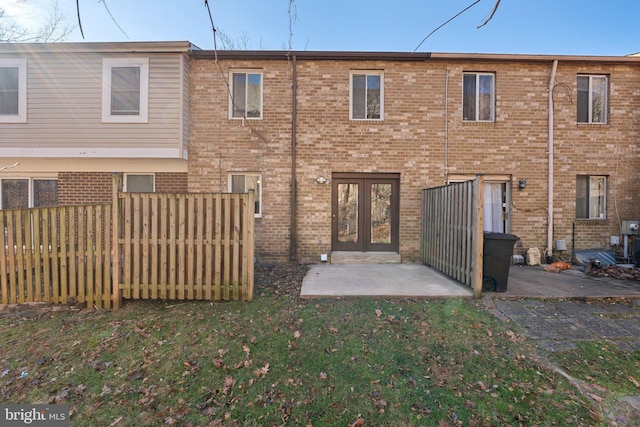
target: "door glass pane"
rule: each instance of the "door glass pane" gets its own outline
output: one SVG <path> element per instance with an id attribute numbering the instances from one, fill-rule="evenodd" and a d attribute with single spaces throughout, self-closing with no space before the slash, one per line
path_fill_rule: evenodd
<path id="1" fill-rule="evenodd" d="M 338 184 L 338 242 L 343 243 L 356 243 L 359 241 L 358 230 L 358 193 L 359 191 L 358 184 Z"/>
<path id="2" fill-rule="evenodd" d="M 391 243 L 391 202 L 392 184 L 371 184 L 371 243 Z"/>

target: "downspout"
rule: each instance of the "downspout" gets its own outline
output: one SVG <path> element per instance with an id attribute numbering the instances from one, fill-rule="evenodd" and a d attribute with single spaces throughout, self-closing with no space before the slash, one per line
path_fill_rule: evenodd
<path id="1" fill-rule="evenodd" d="M 448 144 L 449 140 L 448 123 L 448 113 L 449 105 L 448 101 L 449 83 L 449 70 L 447 67 L 445 77 L 445 129 L 444 152 L 444 185 L 447 185 L 448 181 Z"/>
<path id="2" fill-rule="evenodd" d="M 548 181 L 548 218 L 547 241 L 546 256 L 548 261 L 552 259 L 553 237 L 553 230 L 554 184 L 554 105 L 553 94 L 555 83 L 555 78 L 558 64 L 558 60 L 554 60 L 553 63 L 549 83 L 548 94 L 549 92 L 548 101 Z"/>
<path id="3" fill-rule="evenodd" d="M 296 131 L 297 125 L 297 60 L 296 55 L 293 55 L 292 60 L 292 112 L 291 135 L 291 188 L 290 233 L 290 261 L 296 261 L 297 222 L 296 219 L 297 215 L 297 206 L 296 202 L 297 196 L 296 169 L 296 153 L 297 135 Z"/>

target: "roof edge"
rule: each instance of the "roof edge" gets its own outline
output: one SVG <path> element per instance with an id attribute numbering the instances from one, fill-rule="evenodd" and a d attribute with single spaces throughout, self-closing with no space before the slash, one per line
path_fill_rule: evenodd
<path id="1" fill-rule="evenodd" d="M 226 60 L 234 59 L 287 60 L 295 56 L 299 60 L 385 60 L 400 61 L 473 60 L 496 61 L 517 61 L 550 62 L 554 60 L 573 62 L 640 62 L 640 57 L 628 56 L 598 56 L 582 55 L 516 54 L 467 53 L 426 52 L 373 52 L 323 51 L 280 51 L 258 50 L 199 50 L 190 52 L 194 58 L 209 59 L 216 58 Z"/>
<path id="2" fill-rule="evenodd" d="M 168 53 L 187 52 L 200 49 L 197 46 L 187 41 L 150 41 L 148 42 L 77 42 L 43 43 L 0 43 L 0 53 L 112 53 L 134 53 L 138 52 L 143 53 Z"/>

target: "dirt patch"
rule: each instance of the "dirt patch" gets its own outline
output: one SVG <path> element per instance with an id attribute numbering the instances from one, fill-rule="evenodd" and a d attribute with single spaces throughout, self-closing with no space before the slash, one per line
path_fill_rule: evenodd
<path id="1" fill-rule="evenodd" d="M 277 295 L 288 295 L 293 298 L 299 298 L 303 279 L 308 271 L 308 265 L 297 263 L 285 263 L 287 264 L 269 265 L 257 265 L 254 270 L 255 288 L 258 293 L 264 290 L 272 291 Z"/>

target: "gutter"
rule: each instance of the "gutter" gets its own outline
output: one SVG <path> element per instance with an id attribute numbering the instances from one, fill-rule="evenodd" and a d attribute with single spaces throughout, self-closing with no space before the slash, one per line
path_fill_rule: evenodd
<path id="1" fill-rule="evenodd" d="M 554 199 L 553 195 L 554 179 L 554 105 L 553 94 L 555 83 L 555 78 L 557 69 L 558 61 L 556 58 L 553 62 L 549 83 L 548 94 L 549 92 L 548 103 L 548 210 L 548 221 L 546 254 L 547 260 L 551 259 L 553 247 L 553 217 Z"/>
<path id="2" fill-rule="evenodd" d="M 297 196 L 296 167 L 297 155 L 296 153 L 297 139 L 297 59 L 295 53 L 292 57 L 292 112 L 291 135 L 291 196 L 290 227 L 290 261 L 296 261 L 297 224 L 297 206 L 296 202 Z"/>

